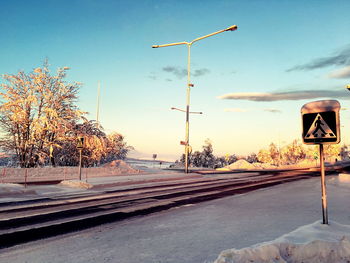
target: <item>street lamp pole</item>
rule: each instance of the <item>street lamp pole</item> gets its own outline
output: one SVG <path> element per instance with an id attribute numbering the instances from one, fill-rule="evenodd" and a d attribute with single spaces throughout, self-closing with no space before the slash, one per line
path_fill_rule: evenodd
<path id="1" fill-rule="evenodd" d="M 188 168 L 189 164 L 189 140 L 189 125 L 190 103 L 190 88 L 194 86 L 192 85 L 190 81 L 190 66 L 191 48 L 192 44 L 198 41 L 211 36 L 227 31 L 232 31 L 237 30 L 238 27 L 236 25 L 232 25 L 232 26 L 222 30 L 197 38 L 190 42 L 180 42 L 167 44 L 159 45 L 153 45 L 152 48 L 157 48 L 173 46 L 178 45 L 187 45 L 188 49 L 188 55 L 187 76 L 187 80 L 186 101 L 186 125 L 185 144 L 185 173 L 189 172 Z"/>

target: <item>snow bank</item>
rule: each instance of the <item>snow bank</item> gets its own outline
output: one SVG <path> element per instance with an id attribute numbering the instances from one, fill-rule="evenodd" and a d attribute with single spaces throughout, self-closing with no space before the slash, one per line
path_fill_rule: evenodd
<path id="1" fill-rule="evenodd" d="M 62 181 L 57 185 L 62 186 L 63 186 L 75 188 L 85 189 L 89 189 L 93 187 L 93 185 L 89 184 L 88 183 L 76 180 L 65 180 L 67 181 Z"/>
<path id="2" fill-rule="evenodd" d="M 277 167 L 273 165 L 265 163 L 250 163 L 247 161 L 243 159 L 242 159 L 222 168 L 220 168 L 216 169 L 222 171 L 241 170 L 250 170 L 269 169 L 276 169 Z"/>
<path id="3" fill-rule="evenodd" d="M 313 263 L 328 263 L 333 262 L 342 263 L 350 262 L 350 225 L 342 225 L 333 221 L 328 225 L 323 225 L 318 221 L 312 224 L 303 226 L 295 230 L 272 241 L 259 244 L 247 248 L 239 249 L 231 249 L 222 251 L 214 263 L 254 262 L 259 263 L 300 263 L 304 262 Z"/>
<path id="4" fill-rule="evenodd" d="M 339 182 L 344 183 L 350 183 L 350 174 L 346 173 L 340 173 L 338 179 L 339 177 Z"/>

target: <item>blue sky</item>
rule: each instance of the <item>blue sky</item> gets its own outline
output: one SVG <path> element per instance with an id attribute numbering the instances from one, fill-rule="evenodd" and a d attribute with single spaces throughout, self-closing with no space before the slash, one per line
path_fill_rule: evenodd
<path id="1" fill-rule="evenodd" d="M 176 159 L 185 149 L 178 143 L 185 138 L 185 115 L 177 111 L 170 111 L 171 107 L 184 108 L 186 103 L 186 77 L 182 74 L 187 64 L 187 46 L 180 46 L 152 49 L 151 45 L 187 41 L 238 24 L 238 31 L 225 32 L 193 44 L 191 54 L 192 82 L 194 86 L 191 90 L 191 111 L 203 111 L 204 115 L 190 115 L 190 143 L 194 150 L 200 150 L 206 138 L 211 138 L 216 154 L 247 154 L 255 152 L 273 142 L 283 145 L 301 136 L 300 108 L 307 102 L 320 99 L 338 99 L 343 108 L 348 108 L 350 95 L 343 87 L 350 82 L 350 1 L 296 1 L 233 1 L 169 1 L 136 1 L 78 0 L 50 1 L 0 0 L 0 27 L 1 33 L 0 56 L 0 74 L 13 74 L 20 70 L 30 72 L 47 58 L 54 72 L 58 67 L 69 66 L 68 80 L 85 83 L 80 92 L 79 106 L 90 113 L 89 118 L 95 119 L 97 84 L 101 80 L 101 97 L 100 120 L 107 132 L 117 131 L 123 134 L 130 145 L 134 146 L 140 156 L 149 157 L 156 152 L 161 159 Z M 341 110 L 342 142 L 350 143 L 350 115 L 348 110 Z M 278 93 L 277 99 L 271 94 Z M 259 93 L 254 98 L 251 93 Z"/>

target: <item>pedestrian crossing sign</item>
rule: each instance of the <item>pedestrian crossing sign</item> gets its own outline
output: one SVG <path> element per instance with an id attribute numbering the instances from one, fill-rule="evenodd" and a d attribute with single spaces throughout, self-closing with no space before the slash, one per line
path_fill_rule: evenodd
<path id="1" fill-rule="evenodd" d="M 77 143 L 76 148 L 79 149 L 83 149 L 84 145 L 84 137 L 79 136 L 78 138 L 77 136 Z"/>
<path id="2" fill-rule="evenodd" d="M 340 105 L 338 101 L 334 100 L 323 100 L 305 104 L 301 110 L 302 116 L 303 132 L 302 136 L 304 144 L 336 144 L 340 142 L 340 132 L 339 115 Z"/>

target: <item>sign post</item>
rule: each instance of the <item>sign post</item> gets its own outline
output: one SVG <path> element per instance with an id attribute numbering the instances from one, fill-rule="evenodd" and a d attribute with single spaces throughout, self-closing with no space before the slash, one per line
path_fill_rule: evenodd
<path id="1" fill-rule="evenodd" d="M 322 100 L 305 104 L 301 109 L 303 130 L 302 137 L 305 144 L 319 144 L 320 166 L 321 180 L 322 202 L 322 206 L 323 224 L 328 224 L 327 198 L 326 191 L 324 156 L 323 144 L 338 144 L 340 141 L 340 128 L 339 117 L 340 103 L 335 100 Z"/>
<path id="2" fill-rule="evenodd" d="M 77 145 L 76 147 L 79 151 L 79 168 L 78 172 L 79 176 L 79 180 L 81 181 L 81 173 L 82 157 L 82 152 L 84 145 L 84 137 L 80 136 L 78 137 L 77 138 Z"/>

